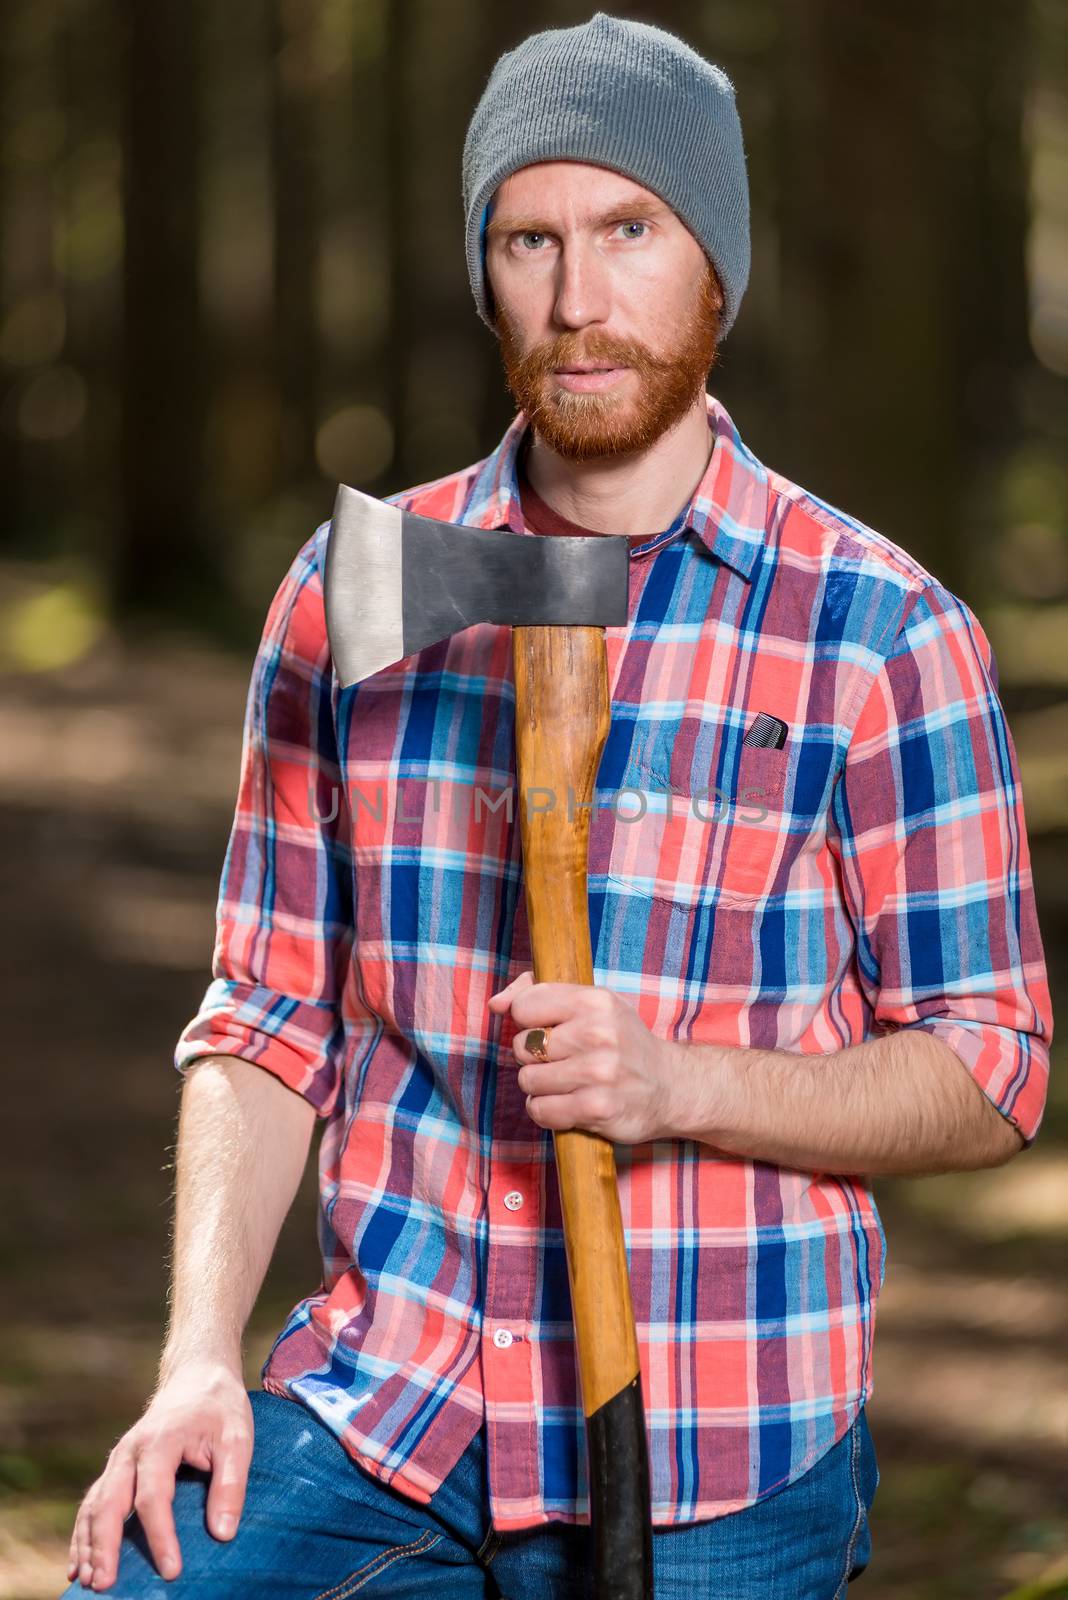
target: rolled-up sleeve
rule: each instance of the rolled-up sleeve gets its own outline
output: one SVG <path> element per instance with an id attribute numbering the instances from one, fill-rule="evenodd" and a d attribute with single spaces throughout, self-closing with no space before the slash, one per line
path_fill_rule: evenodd
<path id="1" fill-rule="evenodd" d="M 330 1115 L 339 1094 L 344 1038 L 341 1003 L 352 946 L 351 853 L 331 700 L 332 670 L 325 625 L 319 529 L 298 553 L 270 605 L 252 671 L 245 713 L 236 811 L 221 873 L 211 980 L 198 1011 L 179 1036 L 173 1063 L 180 1072 L 204 1054 L 228 1054 L 258 1063 L 309 1100 L 321 1118 Z"/>
<path id="2" fill-rule="evenodd" d="M 970 608 L 935 581 L 914 595 L 880 670 L 866 687 L 831 807 L 846 903 L 856 931 L 859 980 L 873 1010 L 876 1031 L 922 1026 L 951 1046 L 988 1099 L 1032 1144 L 1044 1111 L 1053 1023 L 1049 987 L 1035 904 L 1017 758 L 997 689 L 996 665 L 985 633 Z"/>

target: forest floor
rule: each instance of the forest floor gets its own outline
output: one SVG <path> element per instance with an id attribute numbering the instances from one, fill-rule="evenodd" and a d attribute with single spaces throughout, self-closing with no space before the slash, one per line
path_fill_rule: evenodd
<path id="1" fill-rule="evenodd" d="M 0 895 L 9 956 L 0 1209 L 0 1262 L 9 1304 L 0 1356 L 0 1600 L 46 1600 L 63 1592 L 68 1541 L 77 1503 L 116 1439 L 139 1416 L 154 1378 L 161 1328 L 178 1088 L 171 1050 L 207 984 L 218 876 L 232 814 L 249 662 L 188 638 L 159 636 L 133 647 L 105 637 L 78 666 L 0 680 L 0 806 L 7 842 L 0 864 Z M 1016 1162 L 995 1171 L 875 1185 L 889 1241 L 887 1282 L 878 1311 L 871 1424 L 882 1475 L 873 1513 L 873 1558 L 859 1591 L 868 1600 L 995 1600 L 1068 1594 L 1068 1394 L 1064 1359 L 1068 1306 L 1068 1074 L 1059 1070 L 1041 1140 Z M 247 1339 L 247 1384 L 255 1388 L 266 1351 L 291 1305 L 318 1281 L 314 1159 L 284 1230 Z M 1063 836 L 1031 838 L 1046 944 L 1057 993 L 1064 993 L 1068 892 Z"/>

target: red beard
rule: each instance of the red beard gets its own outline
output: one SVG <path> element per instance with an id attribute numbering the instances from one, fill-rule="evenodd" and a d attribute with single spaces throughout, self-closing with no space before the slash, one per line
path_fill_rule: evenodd
<path id="1" fill-rule="evenodd" d="M 495 316 L 507 384 L 518 406 L 535 428 L 540 439 L 558 455 L 573 461 L 627 455 L 647 449 L 685 415 L 704 386 L 715 358 L 721 317 L 715 302 L 715 273 L 710 264 L 674 349 L 659 357 L 639 342 L 615 339 L 597 330 L 562 334 L 523 353 L 510 323 L 500 310 Z M 560 388 L 552 377 L 554 370 L 592 361 L 633 369 L 639 381 L 636 397 L 624 400 L 615 391 L 578 393 Z"/>

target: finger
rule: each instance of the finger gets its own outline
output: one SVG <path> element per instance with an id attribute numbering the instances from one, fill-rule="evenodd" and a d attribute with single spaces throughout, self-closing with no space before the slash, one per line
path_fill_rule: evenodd
<path id="1" fill-rule="evenodd" d="M 523 989 L 530 987 L 534 980 L 532 971 L 525 970 L 498 991 L 489 997 L 489 1004 L 497 1009 L 506 1009 L 516 993 Z"/>
<path id="2" fill-rule="evenodd" d="M 209 1531 L 217 1538 L 228 1539 L 234 1536 L 243 1508 L 253 1441 L 250 1430 L 231 1428 L 223 1431 L 213 1446 L 212 1476 L 208 1495 L 206 1513 Z"/>
<path id="3" fill-rule="evenodd" d="M 89 1557 L 89 1512 L 87 1503 L 83 1501 L 77 1516 L 72 1538 L 72 1550 L 74 1569 L 77 1573 L 79 1582 L 86 1588 L 89 1584 L 92 1569 Z M 73 1571 L 68 1574 L 73 1578 Z"/>
<path id="4" fill-rule="evenodd" d="M 135 1475 L 133 1458 L 125 1454 L 114 1459 L 106 1474 L 92 1506 L 87 1546 L 87 1554 L 91 1569 L 90 1583 L 95 1587 L 110 1585 L 116 1577 L 124 1522 L 133 1505 Z"/>
<path id="5" fill-rule="evenodd" d="M 518 1086 L 523 1093 L 534 1098 L 569 1094 L 588 1085 L 591 1079 L 588 1068 L 581 1056 L 572 1056 L 567 1058 L 547 1063 L 528 1063 L 523 1065 L 517 1075 Z"/>
<path id="6" fill-rule="evenodd" d="M 545 1042 L 545 1049 L 550 1061 L 558 1061 L 581 1053 L 581 1042 L 572 1023 L 538 1024 L 551 1029 Z M 513 1051 L 520 1065 L 540 1060 L 530 1050 L 529 1037 L 533 1029 L 533 1025 L 517 1032 L 512 1042 Z"/>
<path id="7" fill-rule="evenodd" d="M 593 1085 L 610 1085 L 619 1072 L 619 1060 L 614 1033 L 580 1022 L 552 1025 L 544 1045 L 548 1061 L 532 1053 L 528 1040 L 533 1029 L 525 1029 L 513 1039 L 513 1052 L 522 1071 L 531 1066 L 566 1067 L 568 1071 L 580 1075 L 570 1086 L 576 1087 L 583 1082 Z"/>
<path id="8" fill-rule="evenodd" d="M 527 1113 L 538 1126 L 553 1131 L 567 1131 L 576 1127 L 574 1097 L 570 1094 L 527 1096 L 526 1106 Z"/>
<path id="9" fill-rule="evenodd" d="M 564 1095 L 527 1096 L 526 1111 L 538 1125 L 555 1132 L 576 1129 L 600 1133 L 609 1138 L 608 1128 L 613 1112 L 612 1102 L 603 1092 L 586 1088 Z"/>
<path id="10" fill-rule="evenodd" d="M 69 1546 L 68 1563 L 68 1578 L 72 1579 L 77 1572 L 80 1564 L 80 1528 L 84 1513 L 84 1501 L 79 1507 L 74 1520 Z"/>
<path id="11" fill-rule="evenodd" d="M 176 1438 L 146 1448 L 137 1462 L 134 1505 L 143 1528 L 149 1548 L 158 1570 L 165 1579 L 176 1577 L 181 1570 L 181 1556 L 173 1516 L 173 1505 L 176 1472 L 182 1458 L 182 1443 Z"/>
<path id="12" fill-rule="evenodd" d="M 593 986 L 559 982 L 543 982 L 527 986 L 513 997 L 511 1009 L 512 1019 L 520 1027 L 559 1025 L 592 1007 L 597 1008 L 605 1002 L 600 998 L 609 992 Z"/>

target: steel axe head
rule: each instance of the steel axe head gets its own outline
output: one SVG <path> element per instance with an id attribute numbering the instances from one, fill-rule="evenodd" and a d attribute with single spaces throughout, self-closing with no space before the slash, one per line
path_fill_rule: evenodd
<path id="1" fill-rule="evenodd" d="M 326 625 L 336 674 L 343 689 L 478 621 L 511 625 L 625 625 L 628 614 L 628 539 L 624 536 L 534 536 L 472 528 L 419 516 L 340 484 L 328 538 L 324 584 Z"/>

